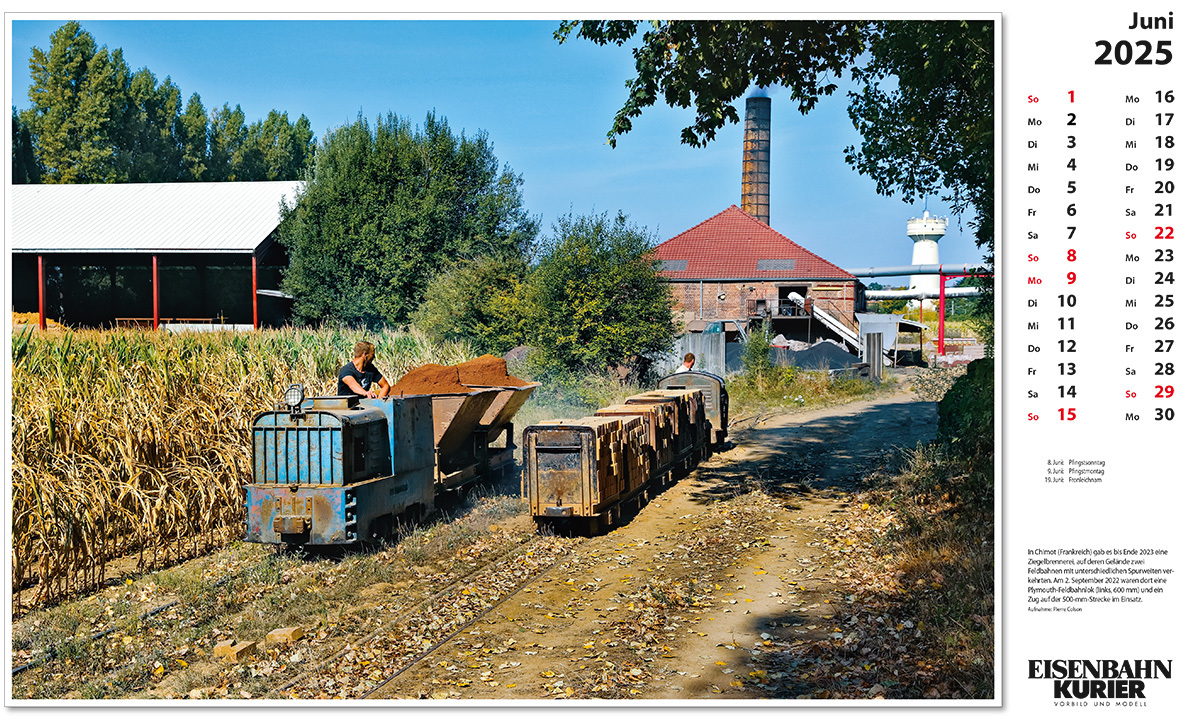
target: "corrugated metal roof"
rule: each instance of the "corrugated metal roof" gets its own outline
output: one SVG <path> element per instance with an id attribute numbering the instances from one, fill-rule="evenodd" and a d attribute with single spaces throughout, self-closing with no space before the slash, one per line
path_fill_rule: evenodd
<path id="1" fill-rule="evenodd" d="M 854 276 L 798 245 L 777 231 L 735 206 L 731 207 L 659 245 L 654 249 L 654 257 L 665 262 L 661 272 L 671 280 L 682 281 L 691 280 L 806 279 L 854 280 Z"/>
<path id="2" fill-rule="evenodd" d="M 265 182 L 54 185 L 20 185 L 11 187 L 11 231 L 7 242 L 12 252 L 253 252 L 279 224 L 279 203 L 284 196 L 292 205 L 303 182 Z"/>

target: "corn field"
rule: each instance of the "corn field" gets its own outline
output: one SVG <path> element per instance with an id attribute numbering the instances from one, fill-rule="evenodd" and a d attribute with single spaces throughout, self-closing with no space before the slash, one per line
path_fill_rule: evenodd
<path id="1" fill-rule="evenodd" d="M 364 334 L 342 329 L 167 334 L 140 330 L 44 332 L 28 329 L 14 333 L 12 352 L 13 576 L 14 607 L 42 604 L 97 587 L 104 579 L 107 563 L 129 556 L 139 570 L 164 566 L 223 545 L 243 532 L 243 485 L 250 481 L 250 423 L 255 413 L 272 407 L 289 383 L 302 383 L 309 394 L 333 394 L 337 373 Z M 377 365 L 392 381 L 423 363 L 458 363 L 475 357 L 467 345 L 431 342 L 413 331 L 384 331 L 365 337 L 377 345 Z"/>

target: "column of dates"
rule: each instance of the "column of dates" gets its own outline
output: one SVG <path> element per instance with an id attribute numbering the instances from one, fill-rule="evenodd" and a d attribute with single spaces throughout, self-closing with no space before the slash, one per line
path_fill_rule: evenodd
<path id="1" fill-rule="evenodd" d="M 1176 161 L 1173 156 L 1176 144 L 1173 128 L 1175 124 L 1175 92 L 1171 89 L 1154 90 L 1153 123 L 1153 163 L 1146 168 L 1152 172 L 1150 181 L 1153 188 L 1153 239 L 1149 246 L 1153 259 L 1153 280 L 1152 356 L 1138 363 L 1146 367 L 1153 366 L 1153 385 L 1145 381 L 1144 386 L 1151 387 L 1154 403 L 1151 408 L 1154 421 L 1174 421 L 1176 417 L 1174 377 L 1176 373 L 1176 336 L 1180 323 L 1176 316 L 1176 270 L 1174 217 L 1176 208 L 1174 200 L 1177 190 L 1174 171 Z"/>
<path id="2" fill-rule="evenodd" d="M 1176 244 L 1183 186 L 1180 126 L 1180 91 L 1163 83 L 1066 89 L 1026 95 L 1017 165 L 1022 169 L 1019 261 L 1023 265 L 1016 317 L 1021 339 L 1012 355 L 1023 358 L 1016 373 L 1023 381 L 1021 421 L 1046 439 L 1054 436 L 1064 450 L 1086 448 L 1086 461 L 1104 461 L 1130 428 L 1164 427 L 1188 413 L 1178 404 L 1182 331 L 1187 323 L 1181 301 L 1183 248 Z M 1053 452 L 1043 461 L 1045 483 L 1072 484 L 1072 457 Z"/>
<path id="3" fill-rule="evenodd" d="M 1175 400 L 1179 330 L 1182 324 L 1178 311 L 1176 230 L 1175 225 L 1177 184 L 1175 178 L 1176 118 L 1174 89 L 1136 89 L 1119 98 L 1124 134 L 1113 141 L 1120 154 L 1125 181 L 1122 185 L 1125 200 L 1119 207 L 1123 224 L 1121 255 L 1125 291 L 1120 299 L 1121 322 L 1124 332 L 1120 418 L 1125 423 L 1170 422 L 1177 418 Z"/>
<path id="4" fill-rule="evenodd" d="M 1060 113 L 1062 134 L 1057 139 L 1065 154 L 1058 164 L 1062 178 L 1056 181 L 1060 191 L 1058 206 L 1053 209 L 1063 224 L 1052 229 L 1055 272 L 1052 277 L 1052 300 L 1055 365 L 1052 370 L 1055 377 L 1053 417 L 1056 421 L 1071 422 L 1081 419 L 1079 402 L 1094 399 L 1095 384 L 1088 381 L 1088 370 L 1095 366 L 1077 360 L 1094 342 L 1079 337 L 1092 326 L 1088 315 L 1097 298 L 1089 295 L 1088 288 L 1096 286 L 1097 270 L 1095 258 L 1090 251 L 1081 250 L 1087 238 L 1095 236 L 1099 229 L 1090 225 L 1097 209 L 1093 200 L 1102 189 L 1095 181 L 1097 177 L 1088 148 L 1097 142 L 1090 129 L 1096 121 L 1095 113 L 1078 105 L 1073 90 L 1066 93 L 1066 110 Z M 1089 171 L 1080 172 L 1081 163 Z M 1095 415 L 1087 412 L 1090 421 Z"/>
<path id="5" fill-rule="evenodd" d="M 1045 379 L 1050 373 L 1046 365 L 1041 339 L 1043 335 L 1043 311 L 1047 302 L 1041 290 L 1045 282 L 1042 274 L 1045 230 L 1040 220 L 1039 211 L 1044 217 L 1045 211 L 1041 204 L 1043 178 L 1053 173 L 1048 164 L 1046 153 L 1049 141 L 1043 116 L 1040 96 L 1031 94 L 1025 97 L 1026 111 L 1023 125 L 1027 131 L 1020 137 L 1020 145 L 1023 151 L 1020 166 L 1024 168 L 1025 174 L 1019 213 L 1024 221 L 1019 234 L 1025 239 L 1020 254 L 1023 266 L 1018 300 L 1017 323 L 1022 330 L 1019 351 L 1022 359 L 1018 372 L 1022 380 L 1022 394 L 1027 400 L 1023 417 L 1027 422 L 1039 422 L 1044 412 L 1043 396 L 1048 390 L 1045 385 Z"/>

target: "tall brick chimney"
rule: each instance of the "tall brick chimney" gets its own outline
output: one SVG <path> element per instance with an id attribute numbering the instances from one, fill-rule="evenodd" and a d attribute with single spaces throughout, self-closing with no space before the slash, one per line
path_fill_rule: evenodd
<path id="1" fill-rule="evenodd" d="M 745 128 L 743 149 L 742 210 L 769 225 L 770 123 L 770 98 L 765 96 L 749 96 L 746 101 Z"/>

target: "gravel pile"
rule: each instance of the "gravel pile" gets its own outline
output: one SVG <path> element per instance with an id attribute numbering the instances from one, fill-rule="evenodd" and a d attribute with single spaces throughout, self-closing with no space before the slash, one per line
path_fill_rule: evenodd
<path id="1" fill-rule="evenodd" d="M 957 378 L 966 374 L 967 364 L 946 368 L 922 368 L 911 380 L 912 389 L 920 399 L 928 401 L 940 401 L 953 384 Z"/>

